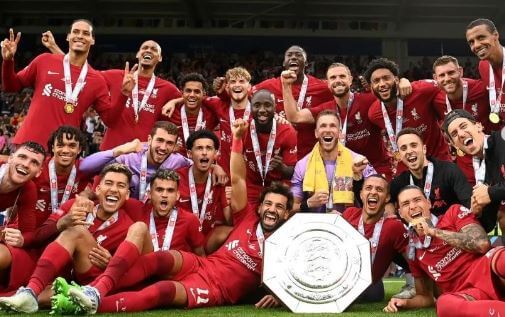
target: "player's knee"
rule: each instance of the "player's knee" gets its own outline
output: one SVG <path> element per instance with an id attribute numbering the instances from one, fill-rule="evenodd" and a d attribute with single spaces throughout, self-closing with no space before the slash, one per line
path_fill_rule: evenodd
<path id="1" fill-rule="evenodd" d="M 7 268 L 11 266 L 12 260 L 12 256 L 6 245 L 0 244 L 0 270 L 8 269 Z"/>
<path id="2" fill-rule="evenodd" d="M 86 227 L 82 226 L 74 226 L 68 228 L 61 232 L 57 240 L 62 241 L 77 241 L 87 236 L 91 236 L 91 235 Z"/>
<path id="3" fill-rule="evenodd" d="M 136 222 L 129 227 L 127 235 L 127 239 L 129 240 L 142 238 L 148 233 L 148 229 L 147 226 L 144 222 Z"/>
<path id="4" fill-rule="evenodd" d="M 442 317 L 448 317 L 448 316 L 452 317 L 457 310 L 458 308 L 458 302 L 459 302 L 465 299 L 463 299 L 458 296 L 451 294 L 444 294 L 437 299 L 436 304 L 437 316 Z"/>

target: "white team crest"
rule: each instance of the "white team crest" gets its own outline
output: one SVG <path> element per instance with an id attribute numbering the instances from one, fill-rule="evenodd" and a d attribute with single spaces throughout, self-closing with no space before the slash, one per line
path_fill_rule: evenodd
<path id="1" fill-rule="evenodd" d="M 310 107 L 311 106 L 312 96 L 309 96 L 305 98 L 305 103 L 306 107 Z"/>
<path id="2" fill-rule="evenodd" d="M 108 238 L 106 237 L 108 236 L 100 235 L 96 238 L 97 243 L 98 243 L 100 246 L 102 242 Z"/>
<path id="3" fill-rule="evenodd" d="M 478 113 L 478 105 L 479 104 L 475 103 L 471 106 L 472 114 L 475 117 L 477 117 Z"/>
<path id="4" fill-rule="evenodd" d="M 411 114 L 414 120 L 418 120 L 420 117 L 418 113 L 417 112 L 416 108 L 414 108 L 411 110 Z"/>
<path id="5" fill-rule="evenodd" d="M 358 124 L 362 124 L 362 120 L 360 112 L 357 112 L 355 115 L 355 119 Z"/>

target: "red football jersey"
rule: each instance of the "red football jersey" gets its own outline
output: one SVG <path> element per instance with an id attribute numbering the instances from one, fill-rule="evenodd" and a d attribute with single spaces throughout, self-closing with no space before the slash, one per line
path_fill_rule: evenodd
<path id="1" fill-rule="evenodd" d="M 199 224 L 198 219 L 191 214 L 191 213 L 179 208 L 170 246 L 170 250 L 176 250 L 181 251 L 192 252 L 195 248 L 204 246 L 204 236 L 199 230 Z M 154 217 L 154 219 L 158 240 L 158 246 L 161 250 L 165 237 L 165 234 L 170 216 L 168 215 L 165 217 Z M 143 206 L 143 222 L 145 222 L 149 229 L 152 209 L 152 205 L 148 203 Z"/>
<path id="2" fill-rule="evenodd" d="M 218 286 L 226 302 L 231 303 L 235 303 L 250 291 L 256 289 L 260 283 L 262 268 L 262 256 L 256 232 L 259 221 L 255 208 L 249 203 L 243 210 L 238 212 L 237 219 L 241 217 L 240 221 L 235 221 L 235 227 L 223 245 L 214 253 L 205 258 L 200 258 L 206 270 L 202 273 L 207 275 L 210 281 L 215 281 L 214 284 Z"/>
<path id="3" fill-rule="evenodd" d="M 308 80 L 308 84 L 306 93 L 302 108 L 310 108 L 329 101 L 333 100 L 333 96 L 327 85 L 326 81 L 321 80 L 307 74 Z M 312 150 L 316 142 L 314 132 L 315 124 L 298 124 L 294 126 L 297 131 L 297 141 L 298 159 L 302 158 Z M 282 88 L 281 80 L 278 76 L 277 78 L 268 79 L 252 87 L 252 91 L 253 93 L 261 89 L 266 89 L 270 91 L 275 95 L 276 101 L 276 109 L 277 113 L 285 117 L 284 110 Z M 299 97 L 301 86 L 301 84 L 292 84 L 292 90 L 293 96 L 296 102 Z"/>
<path id="4" fill-rule="evenodd" d="M 34 141 L 46 147 L 50 134 L 59 127 L 63 125 L 70 125 L 79 128 L 85 111 L 91 106 L 95 108 L 104 122 L 108 125 L 115 121 L 121 112 L 122 108 L 112 106 L 106 82 L 101 74 L 88 65 L 88 71 L 85 79 L 84 86 L 78 96 L 77 104 L 72 113 L 64 112 L 65 100 L 65 87 L 63 65 L 63 55 L 45 53 L 38 56 L 25 68 L 16 74 L 14 70 L 14 62 L 3 60 L 2 77 L 3 89 L 10 92 L 17 91 L 24 87 L 34 87 L 34 92 L 28 113 L 21 127 L 16 134 L 13 141 L 14 144 L 20 144 L 27 141 Z M 72 88 L 74 88 L 82 68 L 70 65 Z"/>
<path id="5" fill-rule="evenodd" d="M 486 88 L 490 86 L 489 79 L 490 79 L 489 75 L 489 71 L 490 63 L 487 61 L 481 60 L 479 63 L 479 73 L 482 80 L 486 86 Z M 502 82 L 502 71 L 501 66 L 497 68 L 493 68 L 493 72 L 495 79 L 496 95 L 499 96 L 501 91 L 505 88 L 505 84 L 502 88 L 500 86 Z M 501 120 L 505 120 L 505 91 L 501 96 L 500 114 Z M 488 106 L 489 104 L 489 94 L 488 96 Z"/>
<path id="6" fill-rule="evenodd" d="M 112 254 L 113 254 L 121 242 L 125 240 L 129 227 L 134 223 L 131 219 L 126 211 L 122 209 L 119 209 L 115 222 L 111 217 L 104 221 L 96 216 L 92 224 L 88 229 L 89 231 L 101 246 L 108 250 Z M 56 222 L 63 216 L 68 213 L 75 200 L 74 198 L 61 205 L 59 211 L 50 215 L 49 219 Z M 104 228 L 100 228 L 104 222 L 109 221 L 109 225 L 104 225 Z"/>
<path id="7" fill-rule="evenodd" d="M 386 175 L 390 179 L 392 175 L 391 162 L 383 141 L 380 129 L 369 120 L 368 115 L 368 110 L 372 104 L 378 99 L 371 93 L 354 93 L 354 99 L 351 105 L 350 109 L 346 110 L 338 107 L 334 100 L 322 104 L 316 107 L 309 109 L 315 119 L 322 110 L 328 110 L 339 111 L 342 126 L 347 117 L 346 147 L 357 153 L 364 155 L 378 173 Z"/>
<path id="8" fill-rule="evenodd" d="M 502 125 L 498 124 L 493 124 L 489 119 L 490 108 L 489 105 L 489 98 L 485 83 L 481 80 L 477 80 L 464 78 L 463 80 L 468 83 L 468 96 L 465 105 L 463 105 L 463 98 L 458 101 L 449 101 L 452 109 L 464 109 L 473 115 L 478 122 L 482 123 L 487 134 L 500 129 Z M 436 95 L 434 102 L 437 108 L 446 108 L 447 112 L 446 97 L 446 93 L 442 90 Z"/>
<path id="9" fill-rule="evenodd" d="M 434 281 L 443 293 L 456 291 L 466 279 L 472 268 L 482 255 L 468 252 L 452 246 L 440 239 L 436 238 L 432 238 L 430 245 L 425 249 L 416 249 L 414 260 L 409 261 L 409 266 L 414 277 L 428 277 Z M 473 213 L 469 209 L 457 204 L 451 206 L 439 219 L 436 228 L 449 231 L 458 232 L 467 225 L 472 224 L 479 224 Z"/>
<path id="10" fill-rule="evenodd" d="M 44 223 L 46 219 L 50 216 L 52 212 L 51 199 L 50 184 L 49 169 L 48 164 L 52 157 L 48 157 L 44 162 L 40 176 L 34 179 L 37 189 L 38 195 L 37 200 L 42 201 L 46 204 L 44 210 L 36 209 L 36 226 L 38 227 Z M 79 171 L 80 160 L 78 159 L 75 164 L 76 170 L 76 178 L 70 194 L 69 199 L 73 199 L 75 195 L 83 191 L 86 187 L 92 183 L 92 178 L 84 174 Z M 58 203 L 60 203 L 66 187 L 69 175 L 57 175 L 58 195 Z"/>
<path id="11" fill-rule="evenodd" d="M 412 93 L 404 100 L 403 117 L 403 123 L 402 128 L 410 127 L 415 129 L 423 135 L 423 140 L 427 147 L 427 155 L 443 160 L 449 161 L 451 160 L 448 149 L 448 145 L 443 136 L 440 128 L 438 122 L 444 118 L 445 107 L 438 107 L 433 101 L 439 90 L 433 83 L 425 81 L 417 81 L 412 83 Z M 381 129 L 385 129 L 384 119 L 382 113 L 380 100 L 376 100 L 369 109 L 368 116 L 372 123 L 376 125 Z M 386 107 L 393 129 L 396 127 L 396 104 L 393 108 Z"/>
<path id="12" fill-rule="evenodd" d="M 232 136 L 230 122 L 231 122 L 229 113 L 230 103 L 221 99 L 217 97 L 209 97 L 204 100 L 204 105 L 216 115 L 219 120 L 220 144 L 220 155 L 218 160 L 218 164 L 223 168 L 228 175 L 230 175 L 230 158 L 231 152 Z M 232 109 L 236 119 L 243 118 L 245 109 Z M 250 113 L 249 117 L 249 121 L 251 120 L 252 116 Z"/>
<path id="13" fill-rule="evenodd" d="M 392 261 L 397 254 L 403 254 L 408 243 L 408 236 L 404 226 L 400 220 L 395 218 L 385 218 L 383 224 L 374 261 L 372 265 L 372 283 L 376 283 L 377 281 L 381 280 Z M 351 207 L 344 210 L 343 217 L 358 231 L 359 222 L 362 212 L 362 208 Z M 365 238 L 371 239 L 373 235 L 375 224 L 364 224 Z"/>
<path id="14" fill-rule="evenodd" d="M 146 142 L 149 134 L 156 121 L 167 120 L 167 117 L 163 116 L 161 112 L 164 105 L 172 99 L 179 98 L 181 94 L 177 87 L 171 83 L 158 77 L 156 77 L 153 89 L 145 105 L 139 112 L 138 122 L 135 121 L 135 115 L 132 97 L 126 97 L 121 95 L 121 89 L 124 71 L 122 70 L 109 70 L 101 72 L 106 81 L 112 96 L 116 94 L 118 98 L 111 98 L 121 104 L 114 105 L 124 109 L 119 117 L 114 121 L 112 125 L 108 125 L 100 150 L 108 150 L 137 138 L 142 142 Z M 147 77 L 139 76 L 138 87 L 138 98 L 139 106 L 142 101 L 146 90 L 151 78 Z"/>
<path id="15" fill-rule="evenodd" d="M 269 186 L 272 181 L 279 181 L 283 180 L 289 183 L 290 179 L 284 179 L 279 171 L 269 171 L 266 175 L 264 186 L 259 170 L 252 143 L 250 128 L 245 137 L 244 144 L 244 156 L 246 163 L 247 171 L 246 178 L 248 186 L 247 191 L 249 202 L 257 203 L 261 192 L 265 186 Z M 292 126 L 288 124 L 277 124 L 276 135 L 272 156 L 276 154 L 280 155 L 284 164 L 288 166 L 294 166 L 297 161 L 297 155 L 296 132 Z M 259 145 L 261 150 L 261 160 L 263 167 L 263 171 L 265 168 L 267 144 L 269 140 L 270 134 L 262 133 L 257 132 Z"/>
<path id="16" fill-rule="evenodd" d="M 185 106 L 183 105 L 177 106 L 172 116 L 167 120 L 177 125 L 179 132 L 177 143 L 178 147 L 178 152 L 182 155 L 187 156 L 187 151 L 185 145 L 184 133 L 183 132 L 181 114 L 181 108 Z M 208 130 L 213 131 L 219 123 L 217 116 L 211 111 L 204 106 L 200 107 L 203 112 L 203 127 Z M 189 130 L 189 134 L 195 131 L 196 123 L 197 125 L 198 114 L 191 114 L 187 112 L 187 117 Z"/>
<path id="17" fill-rule="evenodd" d="M 202 227 L 203 234 L 206 235 L 210 232 L 215 225 L 224 224 L 224 218 L 223 209 L 227 207 L 228 205 L 225 194 L 225 190 L 223 186 L 219 185 L 212 185 L 209 195 Z M 185 167 L 177 170 L 180 178 L 179 183 L 179 187 L 180 197 L 176 205 L 183 210 L 192 213 L 192 209 L 191 202 L 189 184 L 189 167 Z M 206 186 L 206 182 L 199 184 L 195 184 L 198 201 L 198 209 L 201 210 L 203 200 Z"/>
<path id="18" fill-rule="evenodd" d="M 0 210 L 4 210 L 15 205 L 17 206 L 16 211 L 12 214 L 7 215 L 7 219 L 4 219 L 4 226 L 12 228 L 16 228 L 20 230 L 23 236 L 25 246 L 29 245 L 33 240 L 34 232 L 36 228 L 35 207 L 37 196 L 37 189 L 35 183 L 30 180 L 17 190 L 7 193 L 0 193 Z"/>

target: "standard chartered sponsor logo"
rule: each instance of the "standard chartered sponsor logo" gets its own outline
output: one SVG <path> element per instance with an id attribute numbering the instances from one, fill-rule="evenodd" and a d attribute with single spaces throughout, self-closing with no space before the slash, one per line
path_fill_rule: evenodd
<path id="1" fill-rule="evenodd" d="M 415 128 L 419 133 L 423 134 L 427 129 L 427 125 L 423 123 L 424 124 L 422 124 L 416 128 Z"/>
<path id="2" fill-rule="evenodd" d="M 257 266 L 257 262 L 256 264 L 253 259 L 239 246 L 240 247 L 238 247 L 232 251 L 235 257 L 250 270 L 254 271 Z"/>
<path id="3" fill-rule="evenodd" d="M 348 141 L 354 141 L 369 137 L 370 136 L 370 132 L 367 130 L 365 129 L 351 134 L 347 134 L 346 139 Z"/>
<path id="4" fill-rule="evenodd" d="M 461 206 L 460 209 L 460 213 L 458 213 L 458 218 L 461 219 L 462 219 L 467 216 L 471 214 L 471 211 L 467 208 L 463 206 Z"/>
<path id="5" fill-rule="evenodd" d="M 461 249 L 457 248 L 452 248 L 441 260 L 436 263 L 435 268 L 436 270 L 440 272 L 441 271 L 456 258 L 462 253 Z"/>
<path id="6" fill-rule="evenodd" d="M 65 94 L 64 92 L 60 90 L 55 88 L 53 89 L 52 85 L 49 83 L 44 86 L 42 93 L 43 96 L 52 97 L 54 97 L 60 100 L 65 100 Z"/>
<path id="7" fill-rule="evenodd" d="M 44 96 L 48 96 L 48 98 L 51 94 L 52 89 L 52 85 L 50 84 L 46 84 L 44 87 L 44 88 L 42 92 L 43 97 Z"/>

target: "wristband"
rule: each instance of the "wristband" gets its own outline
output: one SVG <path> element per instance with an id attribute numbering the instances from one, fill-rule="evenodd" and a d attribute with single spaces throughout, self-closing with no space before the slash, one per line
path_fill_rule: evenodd
<path id="1" fill-rule="evenodd" d="M 231 152 L 233 152 L 241 154 L 243 153 L 243 143 L 242 139 L 236 139 L 234 137 L 232 141 Z"/>
<path id="2" fill-rule="evenodd" d="M 309 208 L 307 200 L 303 200 L 300 205 L 300 211 L 310 211 L 310 208 Z"/>

